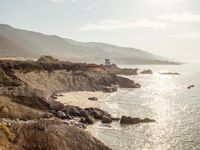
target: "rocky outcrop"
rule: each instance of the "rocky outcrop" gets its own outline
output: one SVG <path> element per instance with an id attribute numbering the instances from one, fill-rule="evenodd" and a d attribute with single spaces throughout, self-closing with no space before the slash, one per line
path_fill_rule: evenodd
<path id="1" fill-rule="evenodd" d="M 89 114 L 95 118 L 96 119 L 102 120 L 104 116 L 109 117 L 107 118 L 112 118 L 112 117 L 109 113 L 98 108 L 86 108 L 85 110 L 89 112 Z"/>
<path id="2" fill-rule="evenodd" d="M 148 69 L 146 70 L 144 70 L 139 73 L 141 74 L 153 74 L 152 70 Z"/>
<path id="3" fill-rule="evenodd" d="M 89 150 L 93 149 L 98 150 L 109 150 L 109 148 L 102 143 L 87 132 L 78 128 L 69 125 L 61 121 L 57 120 L 38 120 L 40 121 L 18 122 L 11 122 L 11 124 L 9 128 L 13 133 L 16 137 L 15 141 L 14 143 L 6 141 L 5 137 L 4 139 L 3 137 L 0 141 L 0 147 L 6 147 L 2 150 L 16 149 L 14 150 L 28 150 L 26 149 L 33 150 L 33 149 L 42 150 L 82 150 L 80 149 Z M 5 141 L 4 143 L 3 138 Z"/>
<path id="4" fill-rule="evenodd" d="M 137 70 L 138 72 L 138 68 L 134 69 L 126 68 L 119 68 L 117 65 L 113 64 L 110 66 L 104 66 L 108 72 L 109 71 L 111 73 L 113 73 L 119 75 L 137 75 L 138 74 Z"/>
<path id="5" fill-rule="evenodd" d="M 59 60 L 51 56 L 47 55 L 43 56 L 42 56 L 36 61 L 41 62 L 58 62 Z"/>
<path id="6" fill-rule="evenodd" d="M 93 124 L 95 122 L 95 118 L 97 120 L 102 120 L 103 123 L 110 123 L 113 121 L 111 120 L 116 120 L 116 119 L 112 117 L 109 113 L 98 108 L 89 108 L 83 109 L 79 107 L 75 106 L 68 105 L 61 111 L 63 112 L 67 115 L 69 116 L 76 117 L 81 117 L 80 122 L 87 124 Z"/>
<path id="7" fill-rule="evenodd" d="M 52 114 L 47 112 L 48 111 L 34 109 L 34 108 L 23 105 L 12 101 L 13 100 L 8 97 L 2 96 L 0 96 L 0 118 L 7 118 L 16 119 L 27 120 L 36 119 L 45 118 L 49 118 L 53 116 Z"/>
<path id="8" fill-rule="evenodd" d="M 64 91 L 97 91 L 112 92 L 117 90 L 117 86 L 124 88 L 128 87 L 132 88 L 139 87 L 135 83 L 128 79 L 124 77 L 118 77 L 116 72 L 103 66 L 96 65 L 82 64 L 66 62 L 54 61 L 44 61 L 40 62 L 28 61 L 9 61 L 3 60 L 5 61 L 0 61 L 0 67 L 7 77 L 16 81 L 20 82 L 22 86 L 25 85 L 32 88 L 32 89 L 36 89 L 41 91 L 45 93 L 48 98 L 54 93 Z M 132 74 L 136 74 L 136 70 L 132 71 Z M 120 81 L 124 80 L 127 86 Z M 120 69 L 115 66 L 112 67 L 116 69 L 116 68 Z M 126 74 L 128 73 L 123 73 Z"/>
<path id="9" fill-rule="evenodd" d="M 117 76 L 116 78 L 120 87 L 123 88 L 139 88 L 142 86 L 138 83 L 135 83 L 135 82 L 127 78 L 121 77 L 122 76 Z"/>
<path id="10" fill-rule="evenodd" d="M 133 124 L 144 123 L 155 122 L 156 120 L 151 119 L 147 118 L 143 119 L 137 118 L 133 118 L 125 116 L 122 116 L 120 122 L 121 125 L 129 125 Z"/>
<path id="11" fill-rule="evenodd" d="M 112 118 L 105 116 L 103 116 L 102 121 L 102 123 L 112 123 Z"/>
<path id="12" fill-rule="evenodd" d="M 96 120 L 100 120 L 104 123 L 110 123 L 119 119 L 117 118 L 113 118 L 109 113 L 97 108 L 88 108 L 84 109 L 74 106 L 69 105 L 65 106 L 63 104 L 56 101 L 55 93 L 63 91 L 98 91 L 111 92 L 116 91 L 118 87 L 125 88 L 139 88 L 140 85 L 127 78 L 118 76 L 114 72 L 110 72 L 102 66 L 82 64 L 76 64 L 68 62 L 51 61 L 47 60 L 35 62 L 33 61 L 0 61 L 0 85 L 2 86 L 0 89 L 0 119 L 11 119 L 8 127 L 17 136 L 13 143 L 6 138 L 0 139 L 0 147 L 5 147 L 5 150 L 13 149 L 18 150 L 28 149 L 47 150 L 45 149 L 51 150 L 86 149 L 105 150 L 110 149 L 83 130 L 85 128 L 84 124 L 93 124 Z M 21 83 L 19 84 L 14 84 L 15 83 Z"/>
<path id="13" fill-rule="evenodd" d="M 186 88 L 189 89 L 196 87 L 193 85 L 191 85 Z"/>

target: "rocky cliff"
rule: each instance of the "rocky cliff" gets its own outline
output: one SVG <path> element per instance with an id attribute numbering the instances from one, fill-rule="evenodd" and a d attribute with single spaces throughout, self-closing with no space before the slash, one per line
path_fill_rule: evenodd
<path id="1" fill-rule="evenodd" d="M 86 128 L 84 124 L 92 124 L 96 120 L 109 120 L 107 121 L 117 120 L 107 113 L 99 109 L 93 108 L 82 109 L 74 106 L 65 106 L 59 103 L 56 103 L 54 95 L 56 92 L 65 91 L 97 91 L 112 92 L 117 90 L 117 87 L 128 88 L 139 88 L 140 85 L 126 78 L 118 76 L 112 71 L 107 69 L 103 66 L 73 63 L 67 62 L 61 62 L 57 61 L 53 62 L 17 61 L 0 61 L 0 123 L 0 146 L 2 150 L 10 150 L 14 149 L 19 150 L 28 149 L 47 150 L 45 149 L 54 150 L 76 150 L 80 149 L 89 150 L 93 149 L 98 150 L 107 150 L 109 148 L 82 129 Z M 72 119 L 75 117 L 81 118 L 78 122 Z"/>

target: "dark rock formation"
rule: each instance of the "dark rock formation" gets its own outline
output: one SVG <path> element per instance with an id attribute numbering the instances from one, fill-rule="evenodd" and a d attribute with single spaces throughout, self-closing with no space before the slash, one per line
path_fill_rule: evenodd
<path id="1" fill-rule="evenodd" d="M 125 116 L 122 116 L 120 122 L 120 124 L 125 125 L 129 125 L 133 124 L 144 123 L 155 122 L 155 120 L 147 118 L 143 119 L 137 118 L 133 118 Z"/>
<path id="2" fill-rule="evenodd" d="M 103 86 L 102 89 L 103 92 L 108 93 L 116 92 L 117 90 L 117 86 L 112 85 L 110 86 Z"/>
<path id="3" fill-rule="evenodd" d="M 93 118 L 94 117 L 88 114 L 85 116 L 85 121 L 87 124 L 91 124 L 95 123 L 95 119 Z"/>
<path id="4" fill-rule="evenodd" d="M 88 124 L 93 124 L 95 121 L 95 119 L 100 120 L 102 120 L 103 123 L 111 123 L 113 119 L 114 120 L 118 120 L 117 119 L 112 117 L 109 113 L 98 108 L 89 108 L 83 109 L 76 106 L 67 105 L 62 111 L 67 115 L 75 117 L 81 117 L 80 122 Z"/>
<path id="5" fill-rule="evenodd" d="M 137 75 L 138 73 L 137 74 L 138 69 L 137 68 L 135 69 L 123 68 L 119 68 L 117 65 L 113 64 L 110 66 L 105 66 L 106 70 L 110 72 L 111 73 L 113 73 L 119 75 Z"/>
<path id="6" fill-rule="evenodd" d="M 84 109 L 89 112 L 88 113 L 96 119 L 101 119 L 99 120 L 103 119 L 104 115 L 105 116 L 109 118 L 112 118 L 110 114 L 109 113 L 98 108 L 88 108 Z"/>
<path id="7" fill-rule="evenodd" d="M 148 69 L 149 70 L 144 70 L 141 72 L 139 73 L 142 74 L 153 74 L 152 70 Z"/>
<path id="8" fill-rule="evenodd" d="M 103 116 L 102 121 L 102 123 L 112 123 L 112 118 L 105 116 Z"/>
<path id="9" fill-rule="evenodd" d="M 62 111 L 57 111 L 56 113 L 57 117 L 61 118 L 62 119 L 68 119 L 66 114 Z"/>
<path id="10" fill-rule="evenodd" d="M 120 87 L 123 88 L 139 88 L 142 86 L 140 84 L 136 83 L 133 81 L 127 78 L 121 77 L 122 76 L 117 76 L 116 78 Z"/>
<path id="11" fill-rule="evenodd" d="M 98 101 L 98 98 L 96 97 L 89 97 L 88 100 L 94 101 Z"/>
<path id="12" fill-rule="evenodd" d="M 163 73 L 159 72 L 159 74 L 164 75 L 181 75 L 181 74 L 174 72 L 161 72 Z"/>
<path id="13" fill-rule="evenodd" d="M 0 140 L 0 147 L 2 148 L 6 147 L 3 150 L 13 149 L 18 150 L 76 150 L 82 150 L 80 149 L 89 150 L 93 149 L 98 150 L 109 150 L 109 148 L 88 133 L 83 130 L 69 125 L 62 122 L 58 120 L 39 120 L 41 121 L 21 122 L 17 123 L 17 122 L 13 123 L 10 125 L 10 129 L 16 137 L 15 143 L 14 144 L 9 142 L 4 142 L 5 138 Z"/>
<path id="14" fill-rule="evenodd" d="M 191 85 L 186 88 L 190 89 L 196 87 L 193 85 Z"/>
<path id="15" fill-rule="evenodd" d="M 50 102 L 50 108 L 57 111 L 62 110 L 65 108 L 64 104 L 60 102 L 54 100 Z"/>
<path id="16" fill-rule="evenodd" d="M 85 117 L 86 115 L 86 111 L 85 110 L 80 108 L 81 107 L 76 106 L 68 105 L 63 108 L 65 109 L 62 109 L 63 113 L 64 111 L 66 115 L 67 114 L 71 116 Z"/>

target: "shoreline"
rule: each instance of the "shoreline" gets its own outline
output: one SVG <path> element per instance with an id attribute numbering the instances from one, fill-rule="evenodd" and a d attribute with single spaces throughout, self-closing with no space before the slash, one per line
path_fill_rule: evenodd
<path id="1" fill-rule="evenodd" d="M 99 121 L 106 124 L 119 120 L 107 112 L 100 109 L 101 105 L 101 101 L 107 94 L 115 92 L 119 88 L 140 88 L 141 85 L 125 77 L 118 76 L 118 74 L 136 74 L 137 69 L 122 69 L 115 66 L 111 68 L 106 68 L 105 66 L 66 62 L 58 61 L 54 62 L 44 61 L 45 62 L 33 61 L 1 61 L 0 65 L 1 81 L 1 86 L 0 95 L 3 96 L 1 101 L 2 103 L 0 108 L 2 120 L 0 122 L 0 132 L 3 132 L 3 139 L 8 146 L 16 147 L 22 150 L 21 146 L 25 145 L 28 149 L 33 147 L 37 148 L 50 149 L 53 145 L 56 149 L 60 149 L 64 147 L 71 149 L 82 147 L 89 150 L 88 145 L 90 145 L 90 149 L 99 149 L 106 150 L 110 148 L 97 139 L 94 135 L 91 129 L 84 131 L 85 127 Z M 45 136 L 49 137 L 46 145 L 42 145 L 41 141 L 46 141 Z M 35 139 L 36 137 L 40 137 L 36 142 L 28 139 Z M 55 137 L 59 137 L 57 142 L 53 142 Z M 102 91 L 100 92 L 87 92 L 89 91 Z M 79 136 L 80 132 L 84 136 Z M 67 136 L 73 139 L 65 138 Z M 59 91 L 62 93 L 55 93 Z M 67 93 L 61 91 L 68 91 Z M 76 144 L 72 147 L 70 146 Z"/>
<path id="2" fill-rule="evenodd" d="M 99 91 L 98 92 L 82 91 L 74 91 L 72 92 L 63 92 L 56 95 L 58 95 L 56 101 L 58 101 L 64 104 L 65 105 L 70 105 L 77 106 L 84 109 L 87 108 L 93 107 L 94 108 L 101 108 L 101 104 L 100 104 L 102 99 L 107 95 L 107 93 Z M 94 97 L 98 99 L 96 101 L 90 100 L 87 98 L 92 98 L 90 97 Z"/>

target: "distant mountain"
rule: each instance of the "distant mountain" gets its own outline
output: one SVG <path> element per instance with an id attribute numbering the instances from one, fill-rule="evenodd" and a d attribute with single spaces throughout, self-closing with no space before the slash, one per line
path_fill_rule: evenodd
<path id="1" fill-rule="evenodd" d="M 90 42 L 80 42 L 69 39 L 64 38 L 54 35 L 47 35 L 40 33 L 29 31 L 24 30 L 16 29 L 8 25 L 0 24 L 0 57 L 22 57 L 37 58 L 43 55 L 51 55 L 58 58 L 72 61 L 83 62 L 103 63 L 105 58 L 110 58 L 114 63 L 123 64 L 176 64 L 160 56 L 155 55 L 138 49 L 123 47 L 113 45 L 104 43 Z"/>

